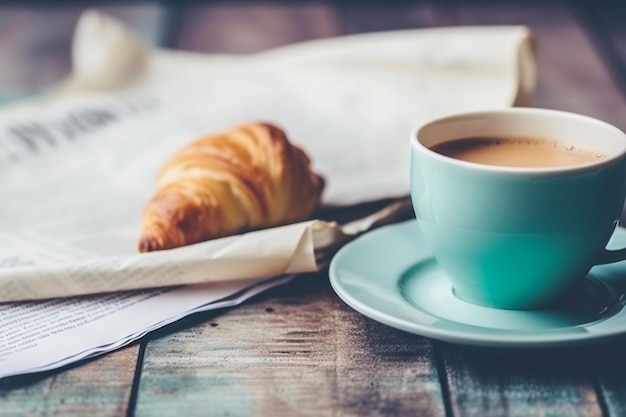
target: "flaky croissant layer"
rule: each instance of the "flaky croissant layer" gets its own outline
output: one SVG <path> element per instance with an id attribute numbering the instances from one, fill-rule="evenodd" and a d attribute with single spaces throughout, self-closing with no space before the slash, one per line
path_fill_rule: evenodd
<path id="1" fill-rule="evenodd" d="M 177 247 L 250 230 L 301 221 L 310 217 L 320 201 L 324 185 L 324 179 L 312 171 L 310 161 L 303 150 L 291 144 L 282 130 L 270 123 L 249 123 L 219 134 L 203 137 L 192 142 L 170 158 L 159 172 L 155 194 L 144 209 L 142 217 L 142 228 L 138 246 L 140 253 Z"/>

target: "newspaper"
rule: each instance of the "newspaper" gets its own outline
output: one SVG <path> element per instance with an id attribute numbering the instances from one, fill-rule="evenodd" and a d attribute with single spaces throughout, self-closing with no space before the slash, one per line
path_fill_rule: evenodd
<path id="1" fill-rule="evenodd" d="M 129 29 L 104 14 L 88 11 L 79 22 L 73 43 L 73 71 L 64 82 L 37 98 L 0 110 L 0 319 L 0 377 L 51 369 L 123 346 L 160 327 L 196 311 L 236 305 L 254 294 L 289 280 L 293 274 L 320 269 L 336 247 L 409 208 L 406 201 L 347 226 L 315 220 L 233 236 L 173 250 L 137 255 L 136 250 L 140 212 L 154 190 L 156 171 L 168 156 L 199 135 L 220 131 L 250 120 L 266 120 L 280 125 L 292 141 L 305 149 L 328 185 L 323 196 L 324 205 L 344 205 L 408 194 L 408 137 L 412 129 L 428 119 L 454 112 L 527 104 L 534 90 L 535 68 L 531 38 L 525 27 L 466 27 L 413 30 L 357 35 L 307 42 L 250 55 L 204 55 L 148 48 L 140 43 Z"/>

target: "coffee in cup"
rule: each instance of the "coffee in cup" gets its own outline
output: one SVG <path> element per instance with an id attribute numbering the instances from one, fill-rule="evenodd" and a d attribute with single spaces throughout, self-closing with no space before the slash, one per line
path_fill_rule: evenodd
<path id="1" fill-rule="evenodd" d="M 443 142 L 431 147 L 433 151 L 449 157 L 469 162 L 498 166 L 521 167 L 555 167 L 581 165 L 596 161 L 605 157 L 601 152 L 578 147 L 556 140 L 542 138 L 516 137 L 468 137 Z"/>
<path id="2" fill-rule="evenodd" d="M 443 271 L 451 281 L 456 296 L 470 302 L 498 308 L 521 309 L 539 308 L 548 305 L 585 276 L 593 265 L 626 259 L 625 251 L 606 251 L 606 246 L 618 222 L 626 193 L 626 135 L 614 126 L 583 115 L 544 109 L 512 108 L 448 116 L 428 123 L 415 130 L 411 138 L 411 196 L 416 217 L 423 237 Z"/>

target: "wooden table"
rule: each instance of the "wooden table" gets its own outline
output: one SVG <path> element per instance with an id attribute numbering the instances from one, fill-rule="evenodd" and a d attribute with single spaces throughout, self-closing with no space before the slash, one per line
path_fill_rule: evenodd
<path id="1" fill-rule="evenodd" d="M 327 271 L 302 277 L 229 310 L 195 315 L 150 335 L 126 348 L 58 371 L 0 380 L 0 415 L 5 416 L 316 416 L 626 416 L 626 341 L 582 348 L 541 351 L 479 351 L 439 342 L 389 328 L 360 315 L 342 303 L 329 287 Z M 334 1 L 269 3 L 220 1 L 200 3 L 161 2 L 115 3 L 98 7 L 130 23 L 149 44 L 205 52 L 252 52 L 292 42 L 358 32 L 455 25 L 527 24 L 538 37 L 539 79 L 535 105 L 586 113 L 626 128 L 626 101 L 622 93 L 626 82 L 626 8 L 610 2 L 520 1 L 487 2 L 454 0 L 381 2 Z M 0 100 L 6 102 L 29 95 L 61 78 L 69 70 L 69 46 L 73 25 L 85 6 L 39 3 L 21 6 L 14 2 L 0 7 Z"/>

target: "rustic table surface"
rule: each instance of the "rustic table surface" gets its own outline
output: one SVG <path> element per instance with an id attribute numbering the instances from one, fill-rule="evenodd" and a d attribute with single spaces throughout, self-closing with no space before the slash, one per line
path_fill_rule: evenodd
<path id="1" fill-rule="evenodd" d="M 327 271 L 300 277 L 230 310 L 198 314 L 145 337 L 140 342 L 101 357 L 51 372 L 0 380 L 0 415 L 5 416 L 305 416 L 366 416 L 626 416 L 626 341 L 572 349 L 520 351 L 473 350 L 394 330 L 362 316 L 345 305 L 330 288 Z M 539 75 L 535 105 L 584 113 L 626 128 L 626 25 L 626 7 L 615 2 L 561 1 L 501 1 L 436 0 L 380 2 L 330 1 L 296 2 L 117 2 L 88 5 L 111 13 L 131 25 L 150 44 L 193 51 L 246 53 L 304 40 L 359 32 L 457 25 L 528 24 L 537 36 Z M 0 104 L 33 94 L 63 77 L 69 71 L 69 46 L 75 21 L 86 6 L 82 2 L 0 3 Z M 328 215 L 349 217 L 353 210 Z M 377 205 L 360 207 L 361 214 Z"/>

